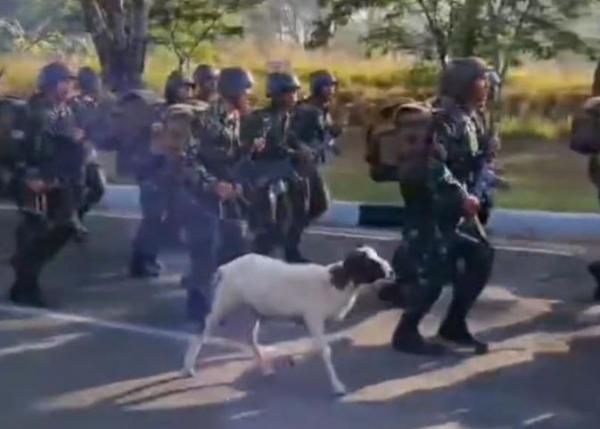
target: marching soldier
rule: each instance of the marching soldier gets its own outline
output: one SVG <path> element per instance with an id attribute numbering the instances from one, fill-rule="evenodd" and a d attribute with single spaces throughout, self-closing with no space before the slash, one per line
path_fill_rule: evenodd
<path id="1" fill-rule="evenodd" d="M 289 223 L 288 218 L 292 217 L 293 213 L 278 213 L 292 210 L 290 206 L 282 207 L 279 193 L 302 194 L 301 186 L 292 176 L 292 161 L 297 159 L 299 152 L 290 129 L 291 116 L 296 105 L 300 82 L 294 74 L 286 72 L 272 72 L 267 77 L 267 95 L 271 101 L 270 106 L 255 111 L 245 117 L 242 124 L 242 137 L 246 145 L 259 143 L 262 150 L 253 154 L 253 160 L 263 166 L 284 173 L 285 166 L 289 164 L 288 178 L 283 174 L 277 180 L 287 188 L 273 193 L 269 187 L 270 183 L 256 190 L 250 213 L 251 225 L 254 231 L 254 252 L 269 255 L 277 245 L 284 247 L 286 261 L 297 262 L 298 256 L 288 244 Z M 302 195 L 291 195 L 301 199 L 300 206 L 303 204 Z M 265 175 L 269 174 L 273 175 L 275 172 L 264 171 Z"/>
<path id="2" fill-rule="evenodd" d="M 487 240 L 476 216 L 480 209 L 479 200 L 470 195 L 474 192 L 481 166 L 481 154 L 484 149 L 480 146 L 475 119 L 481 106 L 485 104 L 488 92 L 489 70 L 481 60 L 468 58 L 451 62 L 442 75 L 440 110 L 434 115 L 432 125 L 432 145 L 442 154 L 437 157 L 444 163 L 453 179 L 463 190 L 460 200 L 445 202 L 445 198 L 436 195 L 435 187 L 421 185 L 415 188 L 402 186 L 402 191 L 406 204 L 405 236 L 418 274 L 418 280 L 408 304 L 409 308 L 405 312 L 394 334 L 393 345 L 398 350 L 414 353 L 437 353 L 440 348 L 425 341 L 418 331 L 418 324 L 439 297 L 443 285 L 451 279 L 454 290 L 453 299 L 448 313 L 439 330 L 439 336 L 444 342 L 470 348 L 479 353 L 487 352 L 487 345 L 474 338 L 468 327 L 466 318 L 489 279 L 493 264 L 493 249 Z M 448 208 L 436 208 L 437 204 L 442 204 Z M 428 177 L 428 182 L 438 179 Z M 447 268 L 439 270 L 438 265 Z"/>
<path id="3" fill-rule="evenodd" d="M 42 69 L 38 79 L 39 92 L 30 99 L 31 124 L 31 149 L 23 182 L 23 192 L 18 200 L 22 218 L 17 230 L 16 251 L 11 261 L 15 274 L 15 280 L 9 294 L 10 299 L 15 303 L 42 307 L 46 305 L 40 293 L 39 278 L 43 268 L 74 236 L 79 226 L 77 212 L 80 206 L 85 176 L 85 131 L 77 126 L 75 117 L 68 103 L 75 78 L 67 66 L 58 61 L 47 65 Z"/>
<path id="4" fill-rule="evenodd" d="M 167 105 L 172 105 L 178 103 L 183 103 L 187 102 L 193 98 L 194 90 L 194 82 L 186 77 L 180 72 L 178 70 L 171 72 L 167 79 L 165 86 L 164 97 Z"/>
<path id="5" fill-rule="evenodd" d="M 211 102 L 215 101 L 218 96 L 217 89 L 217 85 L 219 74 L 219 70 L 211 65 L 205 64 L 201 64 L 196 67 L 193 76 L 195 91 L 194 97 L 198 100 L 210 103 Z"/>
<path id="6" fill-rule="evenodd" d="M 105 192 L 106 186 L 106 179 L 105 174 L 99 162 L 96 147 L 102 144 L 102 140 L 108 128 L 108 107 L 112 102 L 103 92 L 100 78 L 94 70 L 88 67 L 82 67 L 79 71 L 77 77 L 77 85 L 80 93 L 70 101 L 79 126 L 86 132 L 87 139 L 86 143 L 87 155 L 85 177 L 85 188 L 81 207 L 79 211 L 79 216 L 82 221 L 89 210 L 101 200 Z M 80 233 L 76 238 L 83 241 L 86 237 L 86 230 L 81 227 Z"/>
<path id="7" fill-rule="evenodd" d="M 333 122 L 329 110 L 337 85 L 337 81 L 331 73 L 325 70 L 319 70 L 310 75 L 310 95 L 308 99 L 299 103 L 292 117 L 290 127 L 298 146 L 303 153 L 304 162 L 299 172 L 308 180 L 308 208 L 297 207 L 293 226 L 286 245 L 286 257 L 288 261 L 303 262 L 308 261 L 300 253 L 299 246 L 303 232 L 310 222 L 323 214 L 329 208 L 329 193 L 318 168 L 318 164 L 325 161 L 329 151 L 336 149 L 335 140 L 341 133 L 341 128 Z"/>
<path id="8" fill-rule="evenodd" d="M 183 206 L 184 225 L 191 266 L 189 274 L 183 279 L 187 290 L 187 311 L 190 319 L 202 324 L 208 308 L 208 294 L 212 276 L 218 266 L 241 255 L 247 251 L 243 195 L 243 185 L 237 173 L 237 166 L 246 158 L 246 151 L 240 140 L 240 117 L 249 111 L 250 104 L 249 97 L 253 84 L 253 79 L 250 73 L 243 68 L 233 67 L 223 69 L 219 75 L 218 86 L 219 100 L 211 105 L 195 126 L 194 133 L 197 143 L 186 151 L 192 160 L 191 177 L 186 180 L 187 198 Z"/>
<path id="9" fill-rule="evenodd" d="M 162 122 L 165 113 L 169 106 L 191 100 L 193 83 L 179 72 L 174 70 L 169 76 L 166 81 L 164 94 L 166 103 L 155 112 L 155 117 L 149 119 L 145 138 L 146 144 L 138 157 L 137 166 L 137 177 L 140 190 L 140 198 L 142 213 L 142 218 L 133 241 L 133 250 L 129 266 L 129 270 L 132 277 L 158 277 L 163 269 L 163 265 L 158 258 L 159 251 L 171 234 L 178 229 L 177 221 L 174 217 L 173 202 L 175 195 L 163 173 L 166 166 L 166 160 L 164 155 L 150 151 L 151 127 Z"/>

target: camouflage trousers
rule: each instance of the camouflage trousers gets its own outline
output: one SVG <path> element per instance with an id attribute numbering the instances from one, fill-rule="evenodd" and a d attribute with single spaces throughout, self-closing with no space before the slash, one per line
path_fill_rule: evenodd
<path id="1" fill-rule="evenodd" d="M 409 227 L 404 230 L 405 244 L 405 265 L 414 269 L 415 285 L 408 290 L 407 301 L 408 306 L 403 316 L 404 322 L 416 327 L 438 299 L 445 285 L 451 284 L 453 288 L 453 297 L 443 324 L 463 328 L 466 323 L 466 317 L 487 283 L 491 274 L 494 258 L 494 250 L 484 237 L 480 237 L 474 224 L 467 222 L 455 231 L 444 236 L 433 228 L 421 227 Z"/>

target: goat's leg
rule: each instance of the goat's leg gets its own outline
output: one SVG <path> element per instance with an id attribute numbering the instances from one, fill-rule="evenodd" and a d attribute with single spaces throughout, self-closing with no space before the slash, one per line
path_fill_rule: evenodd
<path id="1" fill-rule="evenodd" d="M 213 312 L 212 312 L 207 316 L 204 331 L 200 334 L 196 336 L 190 341 L 184 360 L 184 366 L 182 371 L 183 375 L 191 377 L 195 375 L 196 371 L 195 367 L 198 356 L 202 348 L 211 335 L 215 328 L 217 327 L 219 320 Z"/>
<path id="2" fill-rule="evenodd" d="M 238 303 L 237 299 L 225 290 L 217 288 L 213 304 L 213 308 L 206 318 L 204 331 L 190 341 L 184 360 L 183 374 L 187 376 L 191 376 L 195 375 L 195 367 L 198 356 L 202 348 L 219 325 L 224 317 L 236 307 Z"/>
<path id="3" fill-rule="evenodd" d="M 320 319 L 305 318 L 306 325 L 315 343 L 316 348 L 320 350 L 322 358 L 326 368 L 333 390 L 336 395 L 346 395 L 346 388 L 339 378 L 332 363 L 331 349 L 325 336 L 324 327 L 324 321 Z"/>
<path id="4" fill-rule="evenodd" d="M 260 329 L 261 321 L 258 317 L 252 330 L 251 339 L 251 343 L 253 352 L 263 375 L 268 376 L 274 374 L 274 369 L 271 360 L 265 358 L 264 354 L 258 341 Z"/>

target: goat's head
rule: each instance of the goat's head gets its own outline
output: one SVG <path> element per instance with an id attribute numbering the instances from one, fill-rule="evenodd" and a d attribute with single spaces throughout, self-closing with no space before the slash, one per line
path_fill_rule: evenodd
<path id="1" fill-rule="evenodd" d="M 330 269 L 332 284 L 338 289 L 342 290 L 351 285 L 371 284 L 381 279 L 389 278 L 393 275 L 393 271 L 389 263 L 379 255 L 373 248 L 366 246 L 360 246 L 348 254 L 343 261 L 335 265 Z"/>

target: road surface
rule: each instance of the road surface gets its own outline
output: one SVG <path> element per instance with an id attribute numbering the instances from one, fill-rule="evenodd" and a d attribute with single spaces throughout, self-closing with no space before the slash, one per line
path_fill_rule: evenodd
<path id="1" fill-rule="evenodd" d="M 366 428 L 597 428 L 600 420 L 600 308 L 589 301 L 593 286 L 584 269 L 592 247 L 544 243 L 500 242 L 494 277 L 473 314 L 472 326 L 481 338 L 491 342 L 492 352 L 485 356 L 451 355 L 438 358 L 413 357 L 394 352 L 387 344 L 401 311 L 387 308 L 367 293 L 345 323 L 331 325 L 334 364 L 351 393 L 341 399 L 332 397 L 321 359 L 306 353 L 311 347 L 303 328 L 286 324 L 265 324 L 261 342 L 274 346 L 272 355 L 278 369 L 274 377 L 264 378 L 257 371 L 245 342 L 250 330 L 246 314 L 235 315 L 219 332 L 222 342 L 205 349 L 197 379 L 181 379 L 178 372 L 189 332 L 183 317 L 184 291 L 178 286 L 179 274 L 186 267 L 186 256 L 176 251 L 164 255 L 168 273 L 153 281 L 130 280 L 125 272 L 129 238 L 137 221 L 118 217 L 96 216 L 90 218 L 91 240 L 86 245 L 71 245 L 47 271 L 43 286 L 53 306 L 50 311 L 25 310 L 0 300 L 0 429 L 88 429 L 271 428 L 275 429 Z M 324 229 L 311 230 L 304 243 L 306 253 L 319 262 L 335 261 L 356 244 L 370 243 L 388 257 L 397 239 L 395 232 Z M 15 213 L 4 210 L 0 212 L 2 235 L 0 255 L 10 254 Z M 433 335 L 449 298 L 445 296 L 426 320 L 425 333 Z M 0 294 L 4 296 L 13 276 L 4 262 L 0 268 Z"/>

